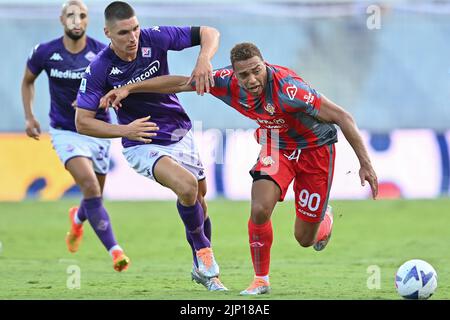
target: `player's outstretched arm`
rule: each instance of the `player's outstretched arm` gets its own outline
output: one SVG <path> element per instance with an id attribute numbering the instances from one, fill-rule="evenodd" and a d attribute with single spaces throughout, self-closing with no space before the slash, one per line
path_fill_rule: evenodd
<path id="1" fill-rule="evenodd" d="M 121 125 L 111 124 L 95 118 L 96 112 L 80 108 L 76 108 L 75 120 L 77 131 L 82 134 L 100 138 L 112 138 L 125 137 L 131 140 L 140 141 L 146 143 L 151 143 L 151 137 L 158 135 L 154 131 L 160 130 L 154 122 L 149 122 L 150 116 L 138 119 L 126 125 Z"/>
<path id="2" fill-rule="evenodd" d="M 350 144 L 358 158 L 361 166 L 359 173 L 361 181 L 361 185 L 365 186 L 365 181 L 369 182 L 372 192 L 373 199 L 376 199 L 378 192 L 378 183 L 376 174 L 373 168 L 367 151 L 352 115 L 336 104 L 322 95 L 320 109 L 317 117 L 322 121 L 337 124 L 341 129 L 345 137 Z"/>
<path id="3" fill-rule="evenodd" d="M 129 94 L 136 93 L 161 93 L 163 94 L 176 93 L 188 91 L 194 91 L 194 90 L 189 82 L 189 77 L 165 75 L 165 76 L 156 77 L 143 81 L 134 83 L 111 90 L 106 95 L 101 98 L 100 103 L 100 108 L 107 108 L 111 106 L 117 108 L 121 107 L 121 101 L 126 98 Z"/>
<path id="4" fill-rule="evenodd" d="M 37 76 L 30 71 L 28 67 L 26 67 L 22 82 L 21 89 L 22 99 L 25 116 L 26 124 L 26 133 L 28 136 L 38 140 L 41 132 L 40 124 L 35 118 L 32 110 L 34 97 L 35 89 L 34 83 L 37 77 Z"/>
<path id="5" fill-rule="evenodd" d="M 197 61 L 196 65 L 191 75 L 189 82 L 194 82 L 197 84 L 196 88 L 197 94 L 202 95 L 210 92 L 210 87 L 214 87 L 214 79 L 212 75 L 213 70 L 211 60 L 217 51 L 219 46 L 219 42 L 220 34 L 218 30 L 212 27 L 204 26 L 200 26 L 200 41 L 201 49 Z"/>

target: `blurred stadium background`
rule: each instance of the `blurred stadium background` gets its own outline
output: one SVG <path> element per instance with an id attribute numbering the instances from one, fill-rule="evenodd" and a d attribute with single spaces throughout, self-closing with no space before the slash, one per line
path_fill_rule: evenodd
<path id="1" fill-rule="evenodd" d="M 165 25 L 211 25 L 221 31 L 221 46 L 213 62 L 215 68 L 229 65 L 229 51 L 237 42 L 252 41 L 260 47 L 267 61 L 292 68 L 314 87 L 350 111 L 363 131 L 381 183 L 381 197 L 432 198 L 449 195 L 449 190 L 450 92 L 450 68 L 447 62 L 450 52 L 450 46 L 447 38 L 450 31 L 450 4 L 446 1 L 383 1 L 375 4 L 371 1 L 245 1 L 196 1 L 129 1 L 135 6 L 142 26 Z M 7 50 L 1 50 L 0 109 L 0 148 L 2 152 L 0 159 L 0 200 L 19 200 L 30 198 L 53 200 L 68 195 L 77 195 L 77 189 L 58 161 L 47 139 L 37 142 L 25 137 L 20 86 L 27 56 L 36 44 L 62 35 L 59 19 L 61 1 L 10 1 L 0 0 L 0 31 Z M 204 161 L 207 166 L 210 199 L 221 196 L 231 199 L 248 199 L 251 181 L 246 172 L 255 160 L 257 146 L 252 137 L 254 124 L 213 97 L 199 97 L 191 92 L 178 95 L 194 123 Z M 134 174 L 123 160 L 119 141 L 115 141 L 113 152 L 113 165 L 105 192 L 106 199 L 173 199 L 171 193 Z M 338 145 L 336 173 L 332 192 L 334 199 L 368 198 L 368 189 L 361 189 L 357 182 L 357 161 L 342 136 Z M 45 131 L 48 127 L 49 94 L 46 74 L 41 74 L 36 85 L 35 113 Z M 107 42 L 103 32 L 103 9 L 109 1 L 86 0 L 90 13 L 89 35 Z M 171 52 L 169 62 L 172 74 L 191 74 L 198 50 L 193 48 L 182 52 Z M 377 10 L 381 13 L 378 26 L 374 16 Z"/>
<path id="2" fill-rule="evenodd" d="M 380 199 L 433 199 L 450 196 L 450 66 L 449 62 L 450 52 L 450 1 L 426 0 L 359 1 L 329 0 L 311 1 L 295 0 L 275 1 L 251 0 L 241 1 L 227 0 L 155 1 L 129 1 L 135 8 L 142 27 L 158 25 L 207 25 L 215 27 L 221 32 L 221 45 L 213 61 L 214 68 L 229 65 L 229 51 L 237 42 L 250 41 L 258 45 L 267 61 L 292 68 L 316 89 L 341 105 L 352 113 L 361 129 L 380 181 Z M 16 1 L 0 0 L 0 33 L 4 48 L 0 52 L 0 114 L 0 202 L 19 201 L 28 199 L 51 200 L 82 196 L 60 163 L 46 134 L 39 142 L 26 137 L 20 87 L 27 56 L 35 45 L 63 35 L 58 19 L 62 0 L 40 0 Z M 207 173 L 208 199 L 249 200 L 251 179 L 247 172 L 256 159 L 258 147 L 253 138 L 254 124 L 211 96 L 199 97 L 192 92 L 177 95 L 194 123 L 195 132 Z M 129 168 L 121 153 L 120 141 L 115 139 L 112 152 L 113 166 L 108 176 L 104 195 L 107 200 L 165 200 L 176 198 L 169 191 L 138 175 Z M 331 200 L 370 199 L 369 187 L 360 187 L 357 160 L 345 138 L 340 134 Z M 34 112 L 45 132 L 48 128 L 49 99 L 47 77 L 42 73 L 37 82 Z M 103 10 L 110 1 L 85 0 L 91 14 L 87 34 L 107 43 L 103 31 Z M 199 49 L 193 48 L 180 52 L 172 52 L 169 56 L 170 73 L 190 75 Z M 11 219 L 0 216 L 0 230 L 7 230 L 6 223 Z M 448 216 L 447 205 L 440 205 L 440 213 Z M 12 213 L 14 206 L 5 203 L 4 210 Z M 245 227 L 241 230 L 245 255 Z M 440 216 L 445 226 L 450 219 Z"/>

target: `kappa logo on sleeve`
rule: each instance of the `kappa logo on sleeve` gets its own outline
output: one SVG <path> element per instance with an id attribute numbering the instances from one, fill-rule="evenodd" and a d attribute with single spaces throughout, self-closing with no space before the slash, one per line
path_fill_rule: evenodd
<path id="1" fill-rule="evenodd" d="M 314 96 L 311 92 L 307 92 L 309 93 L 305 94 L 303 98 L 304 100 L 307 104 L 311 104 L 312 105 L 314 101 Z"/>

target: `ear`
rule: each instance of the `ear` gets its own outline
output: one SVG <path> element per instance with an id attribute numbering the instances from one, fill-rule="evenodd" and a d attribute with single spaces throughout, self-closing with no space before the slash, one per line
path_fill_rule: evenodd
<path id="1" fill-rule="evenodd" d="M 60 21 L 63 26 L 65 26 L 65 21 L 63 20 L 65 20 L 63 15 L 60 15 Z"/>
<path id="2" fill-rule="evenodd" d="M 104 33 L 107 38 L 110 38 L 110 34 L 109 30 L 105 25 L 104 29 Z"/>

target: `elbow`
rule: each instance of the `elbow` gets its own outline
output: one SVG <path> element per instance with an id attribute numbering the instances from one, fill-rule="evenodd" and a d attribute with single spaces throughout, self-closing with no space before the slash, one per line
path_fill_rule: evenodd
<path id="1" fill-rule="evenodd" d="M 76 115 L 75 120 L 75 124 L 77 132 L 81 134 L 87 135 L 88 133 L 88 126 L 86 125 L 86 121 L 82 120 L 84 119 Z"/>
<path id="2" fill-rule="evenodd" d="M 353 116 L 348 112 L 344 110 L 341 110 L 336 116 L 334 123 L 335 122 L 340 128 L 345 127 L 350 125 L 354 125 L 355 123 Z"/>
<path id="3" fill-rule="evenodd" d="M 200 28 L 204 30 L 201 30 L 207 33 L 218 40 L 219 40 L 220 36 L 220 32 L 216 28 L 208 26 L 203 26 Z"/>
<path id="4" fill-rule="evenodd" d="M 211 27 L 210 27 L 214 35 L 217 39 L 220 39 L 220 31 L 219 33 L 218 29 Z"/>
<path id="5" fill-rule="evenodd" d="M 82 121 L 78 121 L 78 119 L 75 123 L 77 132 L 81 134 L 87 134 L 86 132 L 86 128 L 83 123 Z"/>

